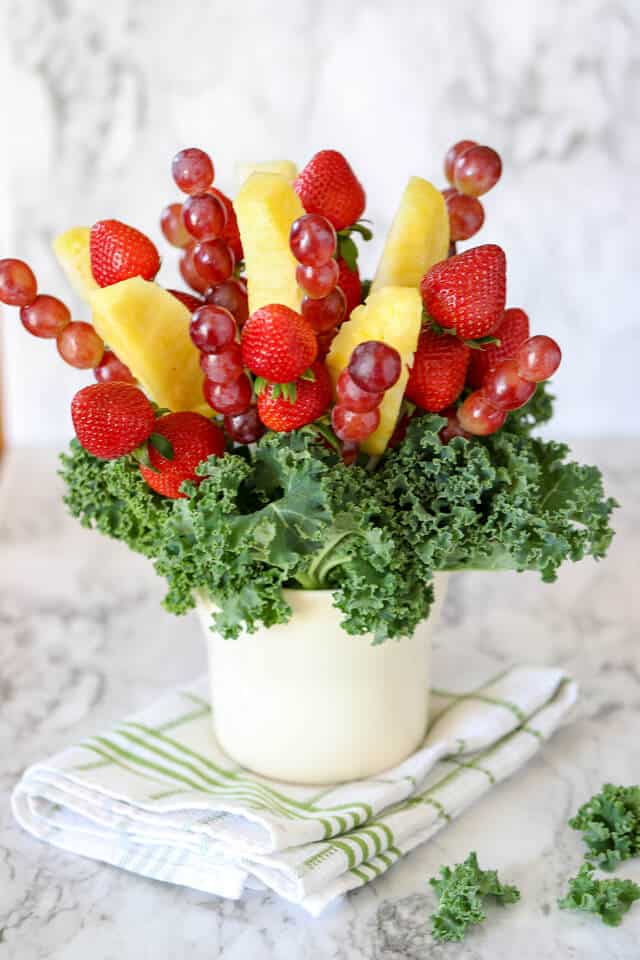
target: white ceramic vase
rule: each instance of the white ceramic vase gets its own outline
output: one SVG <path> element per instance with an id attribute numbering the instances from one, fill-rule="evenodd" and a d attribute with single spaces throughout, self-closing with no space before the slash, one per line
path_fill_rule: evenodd
<path id="1" fill-rule="evenodd" d="M 207 636 L 214 729 L 221 747 L 234 761 L 266 777 L 305 784 L 323 784 L 373 776 L 401 762 L 419 746 L 427 727 L 431 637 L 446 590 L 446 575 L 439 574 L 435 583 L 436 600 L 428 619 L 419 624 L 413 636 L 372 646 L 370 636 L 348 636 L 339 625 L 343 615 L 332 606 L 331 591 L 285 590 L 285 595 L 294 612 L 290 622 L 228 640 L 210 630 L 213 606 L 201 600 L 197 608 Z"/>

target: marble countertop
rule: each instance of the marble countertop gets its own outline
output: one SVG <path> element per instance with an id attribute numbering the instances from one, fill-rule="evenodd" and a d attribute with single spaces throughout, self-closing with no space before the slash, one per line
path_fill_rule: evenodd
<path id="1" fill-rule="evenodd" d="M 561 665 L 580 680 L 582 695 L 573 721 L 550 742 L 532 763 L 374 883 L 344 899 L 315 920 L 269 893 L 250 893 L 240 902 L 223 901 L 200 893 L 155 882 L 61 852 L 31 839 L 12 822 L 7 796 L 25 766 L 145 705 L 167 686 L 190 679 L 205 669 L 204 645 L 194 616 L 176 620 L 161 609 L 162 585 L 145 560 L 75 524 L 64 515 L 53 453 L 19 451 L 3 463 L 0 503 L 0 960 L 87 960 L 225 957 L 229 960 L 333 958 L 340 960 L 391 960 L 454 957 L 458 960 L 556 960 L 561 957 L 626 960 L 639 956 L 640 907 L 635 907 L 617 931 L 592 918 L 558 911 L 556 901 L 580 863 L 582 852 L 579 836 L 565 826 L 570 814 L 605 781 L 640 782 L 640 647 L 640 593 L 636 584 L 640 522 L 640 442 L 611 440 L 576 444 L 576 455 L 602 465 L 612 494 L 624 504 L 614 519 L 619 532 L 606 563 L 587 562 L 564 569 L 556 586 L 544 586 L 535 575 L 456 575 L 452 580 L 436 642 L 435 671 L 438 678 L 462 672 L 470 657 L 488 676 L 513 661 Z M 434 903 L 426 881 L 442 863 L 459 862 L 472 849 L 522 890 L 521 904 L 496 912 L 461 945 L 435 945 L 430 937 L 428 919 Z M 640 860 L 625 865 L 624 874 L 640 882 Z"/>

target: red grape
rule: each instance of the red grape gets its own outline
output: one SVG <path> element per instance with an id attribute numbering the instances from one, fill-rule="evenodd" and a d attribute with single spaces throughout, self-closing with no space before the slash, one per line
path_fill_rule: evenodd
<path id="1" fill-rule="evenodd" d="M 395 348 L 381 341 L 365 341 L 357 346 L 352 352 L 348 367 L 351 377 L 360 388 L 372 392 L 381 392 L 385 391 L 394 385 L 400 377 L 402 366 L 400 354 Z"/>
<path id="2" fill-rule="evenodd" d="M 301 308 L 301 313 L 310 324 L 316 333 L 323 333 L 341 325 L 346 315 L 347 307 L 346 298 L 341 288 L 337 285 L 325 298 L 315 299 L 308 296 L 303 297 Z"/>
<path id="3" fill-rule="evenodd" d="M 211 240 L 219 238 L 223 233 L 226 223 L 227 216 L 225 207 L 217 197 L 209 193 L 204 193 L 190 196 L 186 200 L 182 209 L 183 222 L 186 229 L 191 236 L 199 240 Z"/>
<path id="4" fill-rule="evenodd" d="M 189 293 L 185 291 L 167 288 L 167 291 L 178 300 L 192 313 L 201 305 L 204 303 L 202 298 Z"/>
<path id="5" fill-rule="evenodd" d="M 81 369 L 89 369 L 97 367 L 101 362 L 104 352 L 104 343 L 98 335 L 91 324 L 84 322 L 70 322 L 57 337 L 57 348 L 60 355 L 71 366 Z"/>
<path id="6" fill-rule="evenodd" d="M 215 304 L 228 310 L 235 318 L 238 327 L 242 327 L 248 318 L 249 314 L 246 284 L 240 278 L 231 277 L 209 290 L 206 298 L 207 302 Z"/>
<path id="7" fill-rule="evenodd" d="M 447 418 L 447 423 L 440 431 L 439 436 L 442 443 L 445 444 L 458 435 L 469 439 L 471 435 L 460 426 L 457 414 L 458 412 L 456 406 L 450 406 L 441 412 L 439 415 Z"/>
<path id="8" fill-rule="evenodd" d="M 227 280 L 232 275 L 234 267 L 234 256 L 226 242 L 220 239 L 202 241 L 195 245 L 193 253 L 193 261 L 196 269 L 210 287 Z"/>
<path id="9" fill-rule="evenodd" d="M 242 351 L 240 345 L 236 343 L 232 343 L 223 349 L 215 353 L 201 353 L 200 366 L 208 380 L 218 383 L 228 383 L 238 378 L 244 369 L 242 358 Z"/>
<path id="10" fill-rule="evenodd" d="M 450 237 L 453 242 L 467 240 L 480 230 L 484 222 L 484 209 L 481 202 L 475 197 L 467 196 L 456 191 L 452 191 L 450 196 L 446 197 L 450 228 Z"/>
<path id="11" fill-rule="evenodd" d="M 344 441 L 362 441 L 372 434 L 379 427 L 380 417 L 380 412 L 378 408 L 363 412 L 355 412 L 339 404 L 333 407 L 331 418 L 332 426 L 337 437 Z"/>
<path id="12" fill-rule="evenodd" d="M 252 405 L 245 411 L 241 413 L 233 415 L 227 414 L 224 418 L 224 427 L 231 439 L 238 443 L 245 444 L 255 443 L 265 433 L 265 428 L 260 419 L 258 413 L 256 405 Z"/>
<path id="13" fill-rule="evenodd" d="M 359 450 L 359 446 L 357 442 L 349 441 L 343 441 L 341 445 L 341 458 L 343 463 L 349 466 L 356 462 Z"/>
<path id="14" fill-rule="evenodd" d="M 537 335 L 527 340 L 520 348 L 516 356 L 517 367 L 519 375 L 524 379 L 536 383 L 545 380 L 552 376 L 559 367 L 562 357 L 560 348 L 556 341 L 547 336 Z"/>
<path id="15" fill-rule="evenodd" d="M 192 239 L 184 224 L 182 214 L 182 205 L 179 203 L 172 203 L 164 207 L 161 213 L 160 220 L 160 224 L 162 232 L 168 242 L 173 246 L 180 248 L 185 248 L 191 243 Z"/>
<path id="16" fill-rule="evenodd" d="M 333 327 L 333 329 L 317 335 L 318 352 L 317 359 L 322 359 L 327 356 L 337 333 L 337 329 Z"/>
<path id="17" fill-rule="evenodd" d="M 0 301 L 8 305 L 17 306 L 27 306 L 33 302 L 37 294 L 37 281 L 30 267 L 22 260 L 12 258 L 0 259 Z"/>
<path id="18" fill-rule="evenodd" d="M 304 214 L 293 223 L 290 233 L 290 246 L 293 253 L 299 263 L 307 266 L 320 267 L 327 263 L 335 254 L 337 245 L 337 237 L 335 229 L 332 223 L 321 214 Z"/>
<path id="19" fill-rule="evenodd" d="M 485 194 L 496 184 L 500 177 L 502 168 L 501 158 L 497 152 L 490 147 L 474 145 L 463 152 L 457 159 L 454 166 L 454 184 L 461 193 L 475 197 Z"/>
<path id="20" fill-rule="evenodd" d="M 217 412 L 227 415 L 235 415 L 243 413 L 250 407 L 253 393 L 251 382 L 245 373 L 229 383 L 221 384 L 205 379 L 204 384 L 204 394 L 206 402 Z"/>
<path id="21" fill-rule="evenodd" d="M 458 420 L 461 427 L 470 434 L 483 436 L 491 434 L 502 428 L 507 415 L 506 411 L 497 407 L 487 399 L 481 391 L 476 391 L 470 394 L 458 409 Z"/>
<path id="22" fill-rule="evenodd" d="M 71 320 L 70 312 L 66 305 L 56 297 L 40 294 L 29 305 L 20 307 L 20 318 L 23 325 L 32 335 L 42 338 L 55 338 L 68 324 Z"/>
<path id="23" fill-rule="evenodd" d="M 112 351 L 106 350 L 103 355 L 101 362 L 94 368 L 94 376 L 97 382 L 108 382 L 113 381 L 126 382 L 134 384 L 137 382 L 135 378 L 129 369 Z"/>
<path id="24" fill-rule="evenodd" d="M 347 408 L 355 412 L 366 412 L 375 408 L 379 405 L 383 398 L 383 392 L 373 392 L 365 390 L 359 387 L 351 377 L 348 370 L 344 370 L 338 379 L 336 387 L 338 402 Z"/>
<path id="25" fill-rule="evenodd" d="M 181 257 L 179 263 L 179 267 L 181 275 L 187 285 L 200 293 L 206 293 L 209 289 L 211 285 L 201 276 L 196 267 L 193 258 L 194 245 L 187 248 Z"/>
<path id="26" fill-rule="evenodd" d="M 475 141 L 469 140 L 461 140 L 449 148 L 445 156 L 444 167 L 444 172 L 447 179 L 450 184 L 454 184 L 454 167 L 455 163 L 465 150 L 477 145 Z"/>
<path id="27" fill-rule="evenodd" d="M 531 398 L 536 389 L 536 384 L 522 378 L 518 372 L 518 365 L 516 359 L 505 359 L 493 371 L 488 374 L 483 383 L 483 392 L 487 399 L 499 408 L 507 410 L 515 410 L 525 405 Z"/>
<path id="28" fill-rule="evenodd" d="M 214 304 L 206 303 L 193 312 L 189 330 L 192 341 L 197 348 L 204 353 L 213 353 L 235 342 L 237 327 L 234 319 L 229 311 Z"/>
<path id="29" fill-rule="evenodd" d="M 210 187 L 214 179 L 214 167 L 210 157 L 207 153 L 198 148 L 187 148 L 178 152 L 174 157 L 172 163 L 172 173 L 174 181 L 182 192 L 189 194 L 199 193 Z"/>
<path id="30" fill-rule="evenodd" d="M 339 266 L 336 260 L 332 258 L 326 263 L 318 267 L 299 265 L 296 270 L 296 278 L 299 285 L 310 298 L 317 299 L 326 297 L 336 286 L 339 278 Z"/>

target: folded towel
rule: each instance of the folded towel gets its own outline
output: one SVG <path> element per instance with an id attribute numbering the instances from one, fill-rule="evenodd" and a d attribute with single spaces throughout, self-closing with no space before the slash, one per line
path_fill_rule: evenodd
<path id="1" fill-rule="evenodd" d="M 576 684 L 559 669 L 520 666 L 510 669 L 478 689 L 463 694 L 433 689 L 430 729 L 422 747 L 400 765 L 374 778 L 319 789 L 267 780 L 235 765 L 219 748 L 213 732 L 206 678 L 166 695 L 154 705 L 111 729 L 26 770 L 11 799 L 16 818 L 29 833 L 61 848 L 147 876 L 230 898 L 239 898 L 246 887 L 270 888 L 316 915 L 333 899 L 374 879 L 528 761 L 559 726 L 576 700 Z"/>

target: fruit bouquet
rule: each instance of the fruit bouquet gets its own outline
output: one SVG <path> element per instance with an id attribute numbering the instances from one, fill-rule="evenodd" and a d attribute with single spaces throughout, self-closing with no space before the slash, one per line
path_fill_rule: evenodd
<path id="1" fill-rule="evenodd" d="M 61 464 L 71 515 L 150 558 L 168 585 L 166 607 L 178 615 L 197 606 L 210 634 L 215 721 L 220 741 L 235 758 L 265 773 L 327 780 L 379 770 L 409 754 L 424 733 L 427 705 L 424 679 L 435 584 L 441 595 L 442 575 L 453 570 L 535 570 L 551 582 L 563 560 L 604 556 L 613 534 L 608 521 L 615 502 L 605 497 L 598 469 L 568 461 L 568 447 L 532 435 L 552 414 L 552 399 L 544 384 L 561 363 L 560 347 L 547 335 L 532 332 L 524 309 L 506 306 L 506 256 L 493 242 L 458 251 L 484 224 L 483 196 L 501 176 L 501 157 L 488 147 L 461 140 L 446 154 L 444 192 L 418 176 L 408 180 L 372 282 L 360 278 L 357 247 L 371 238 L 363 187 L 345 158 L 335 150 L 321 150 L 300 172 L 289 162 L 249 167 L 234 202 L 214 185 L 214 163 L 200 148 L 182 149 L 172 161 L 173 180 L 186 197 L 165 207 L 160 226 L 168 243 L 181 250 L 179 270 L 189 290 L 167 289 L 158 279 L 161 261 L 154 243 L 140 231 L 114 219 L 72 229 L 55 239 L 54 250 L 72 285 L 90 307 L 92 322 L 73 320 L 63 301 L 39 292 L 30 266 L 16 259 L 0 260 L 0 300 L 19 307 L 22 323 L 35 337 L 55 339 L 61 357 L 76 368 L 93 369 L 96 382 L 79 390 L 70 408 L 76 435 Z M 302 716 L 303 742 L 291 725 Z"/>

